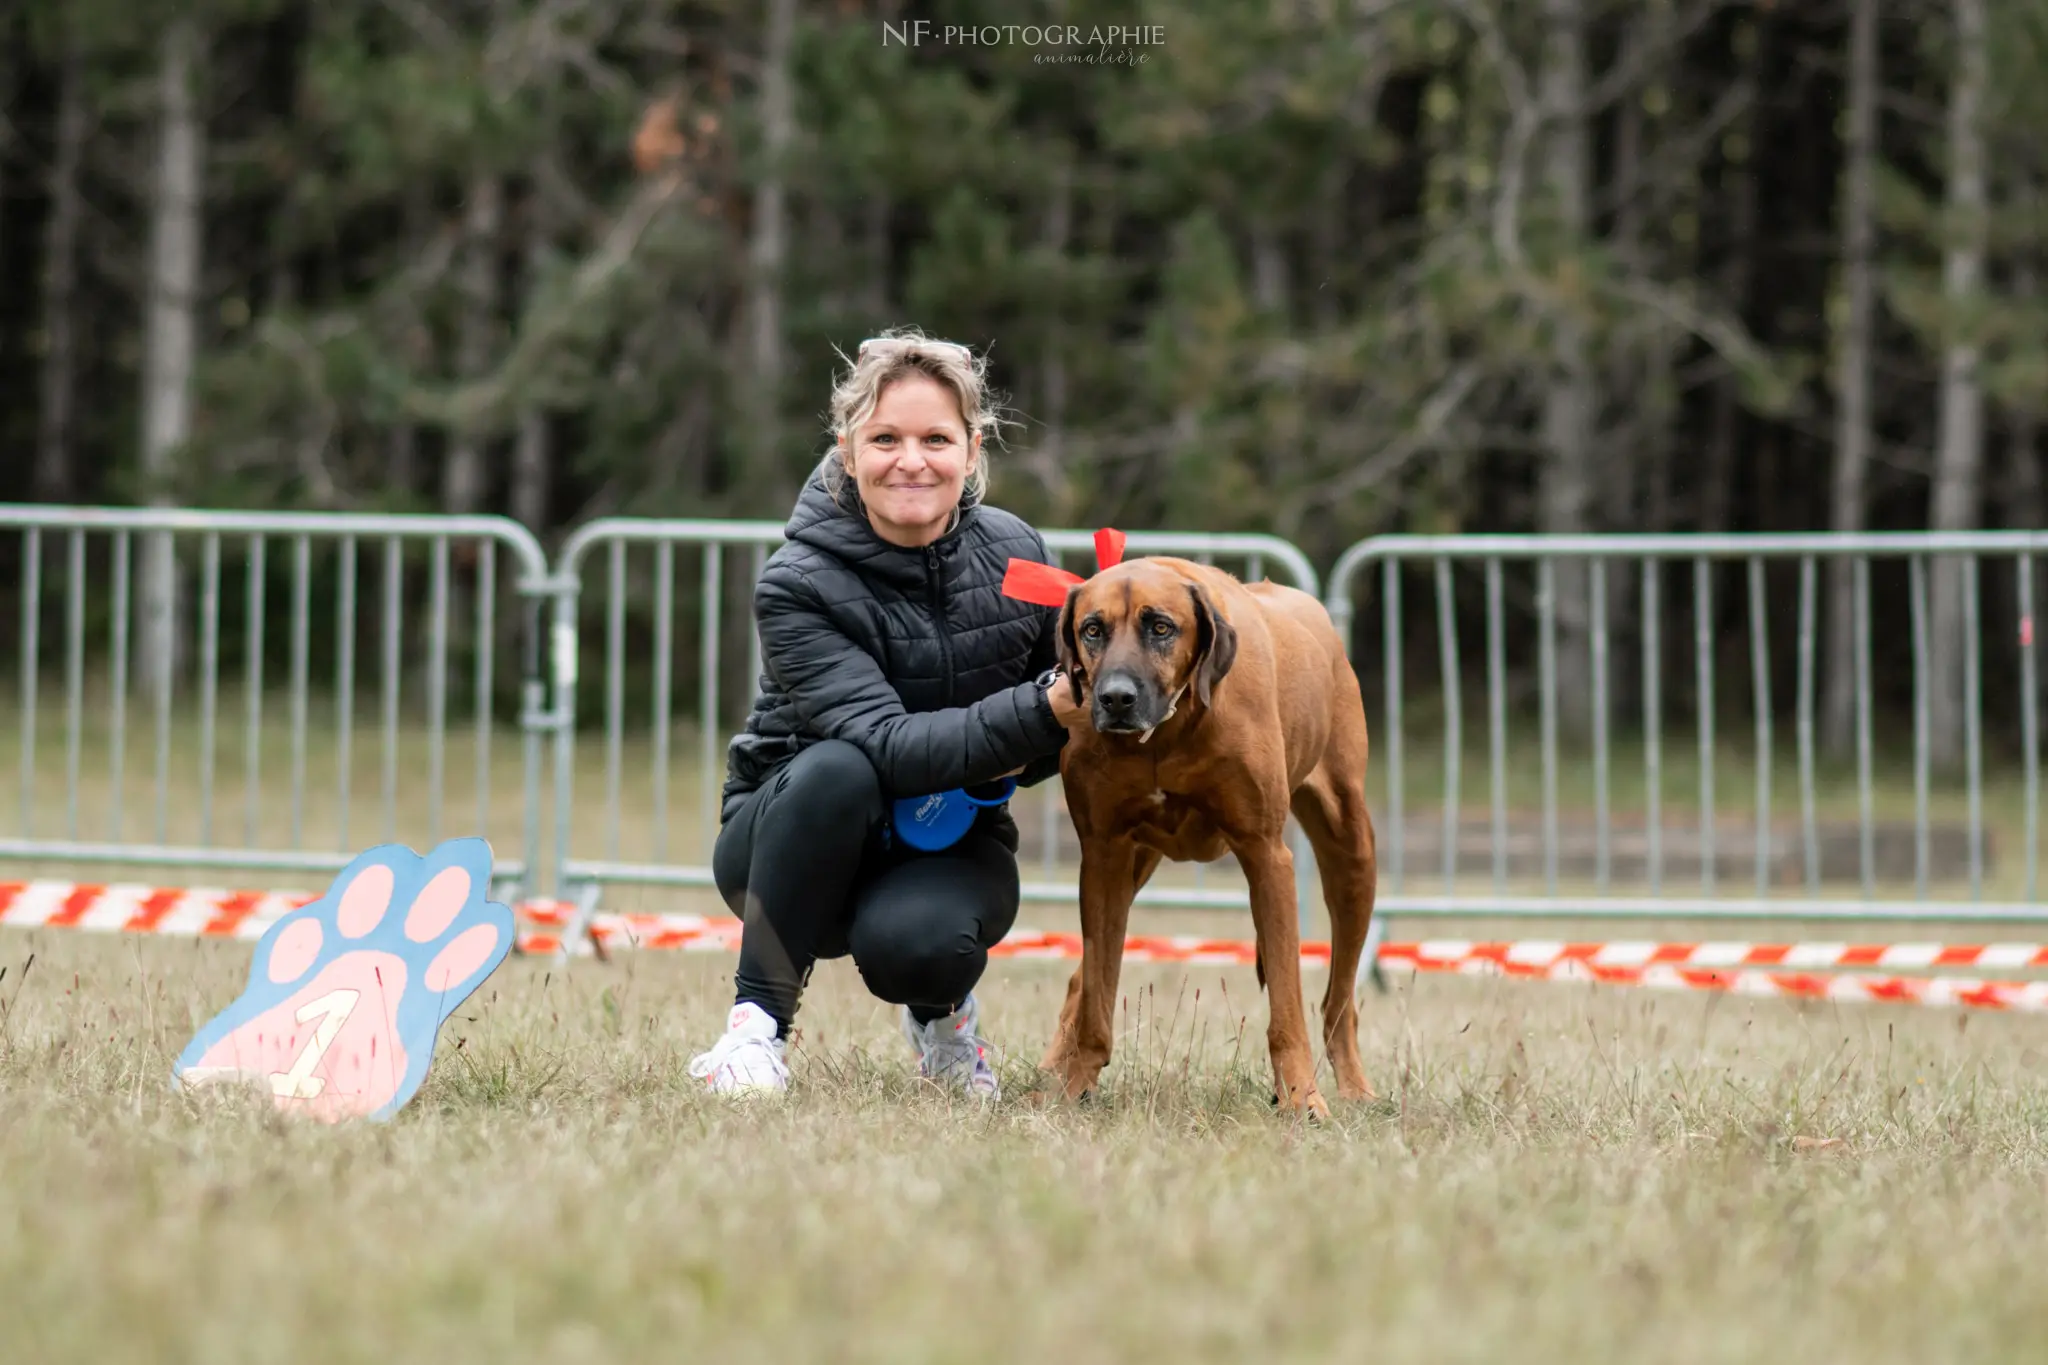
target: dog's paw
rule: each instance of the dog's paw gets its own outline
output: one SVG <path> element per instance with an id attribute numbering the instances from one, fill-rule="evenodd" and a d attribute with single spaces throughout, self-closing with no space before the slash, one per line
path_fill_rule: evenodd
<path id="1" fill-rule="evenodd" d="M 1093 1108 L 1097 1101 L 1097 1092 L 1092 1088 L 1072 1097 L 1067 1097 L 1057 1085 L 1049 1088 L 1035 1089 L 1024 1093 L 1022 1097 L 1024 1103 L 1031 1108 L 1043 1111 L 1051 1111 L 1066 1107 L 1085 1110 Z"/>
<path id="2" fill-rule="evenodd" d="M 258 941 L 245 993 L 197 1034 L 179 1058 L 173 1073 L 182 1085 L 235 1080 L 265 1087 L 280 1107 L 330 1121 L 355 1116 L 386 1119 L 410 1099 L 424 1079 L 441 1023 L 502 961 L 512 946 L 515 925 L 509 908 L 487 900 L 491 851 L 482 839 L 447 841 L 424 858 L 396 844 L 371 850 L 344 869 L 326 895 L 281 919 Z"/>
<path id="3" fill-rule="evenodd" d="M 1331 1119 L 1331 1111 L 1328 1103 L 1317 1088 L 1311 1086 L 1301 1104 L 1283 1104 L 1280 1094 L 1274 1093 L 1269 1098 L 1269 1104 L 1276 1110 L 1305 1116 L 1312 1121 L 1323 1122 Z"/>
<path id="4" fill-rule="evenodd" d="M 1097 1097 L 1096 1078 L 1080 1081 L 1072 1078 L 1063 1064 L 1055 1066 L 1041 1064 L 1036 1072 L 1033 1083 L 1022 1095 L 1024 1102 L 1035 1108 L 1048 1110 L 1067 1105 L 1093 1104 Z"/>

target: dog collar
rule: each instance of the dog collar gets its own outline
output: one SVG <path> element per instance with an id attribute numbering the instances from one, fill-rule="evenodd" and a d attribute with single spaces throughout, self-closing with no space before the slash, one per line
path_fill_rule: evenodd
<path id="1" fill-rule="evenodd" d="M 1156 730 L 1172 719 L 1176 712 L 1179 701 L 1183 699 L 1188 689 L 1185 683 L 1169 700 L 1167 711 L 1156 725 L 1147 729 L 1140 734 L 1139 741 L 1141 745 L 1145 744 Z"/>

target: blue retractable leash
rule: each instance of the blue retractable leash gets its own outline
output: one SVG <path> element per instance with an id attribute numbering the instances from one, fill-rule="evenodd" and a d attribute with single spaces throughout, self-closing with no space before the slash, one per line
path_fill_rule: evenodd
<path id="1" fill-rule="evenodd" d="M 1016 778 L 1001 778 L 1002 789 L 998 797 L 977 798 L 958 788 L 927 795 L 899 798 L 892 803 L 888 835 L 919 851 L 938 851 L 951 846 L 965 835 L 974 822 L 978 809 L 996 807 L 1007 803 L 1017 788 Z M 1049 669 L 1037 678 L 1038 685 L 1050 689 L 1061 675 L 1060 669 Z"/>
<path id="2" fill-rule="evenodd" d="M 978 809 L 1000 806 L 1009 800 L 1017 785 L 1015 778 L 1005 778 L 1001 795 L 993 798 L 977 798 L 958 788 L 932 794 L 896 799 L 892 804 L 890 826 L 893 836 L 912 848 L 922 851 L 938 851 L 951 846 L 965 835 L 975 820 Z"/>

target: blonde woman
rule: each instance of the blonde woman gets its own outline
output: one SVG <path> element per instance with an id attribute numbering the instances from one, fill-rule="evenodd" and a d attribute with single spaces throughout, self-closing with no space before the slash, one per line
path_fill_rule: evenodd
<path id="1" fill-rule="evenodd" d="M 732 741 L 713 871 L 720 892 L 745 926 L 727 1031 L 690 1069 L 720 1094 L 786 1090 L 785 1040 L 814 960 L 851 954 L 869 990 L 898 1005 L 922 1075 L 994 1099 L 999 1085 L 980 1031 L 973 988 L 1019 909 L 1018 830 L 1004 805 L 982 808 L 959 841 L 933 852 L 913 848 L 891 828 L 895 800 L 961 789 L 992 800 L 1010 775 L 1027 785 L 1055 773 L 1066 730 L 1087 715 L 1053 679 L 1055 612 L 1001 595 L 1010 557 L 1050 562 L 1042 537 L 1020 519 L 983 502 L 989 474 L 984 439 L 997 421 L 985 388 L 985 365 L 965 347 L 902 330 L 866 341 L 832 393 L 834 443 L 806 485 L 755 591 L 764 673 L 747 727 Z"/>

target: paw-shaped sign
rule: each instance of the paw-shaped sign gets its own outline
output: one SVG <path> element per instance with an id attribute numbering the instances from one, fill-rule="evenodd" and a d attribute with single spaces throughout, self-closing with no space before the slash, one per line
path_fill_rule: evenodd
<path id="1" fill-rule="evenodd" d="M 428 1069 L 441 1023 L 504 961 L 514 942 L 514 916 L 508 907 L 487 900 L 492 854 L 484 839 L 446 841 L 423 858 L 403 845 L 378 846 L 355 859 L 337 877 L 325 895 L 278 920 L 258 942 L 244 994 L 200 1030 L 176 1061 L 173 1075 L 182 1086 L 229 1079 L 266 1087 L 279 1108 L 330 1121 L 352 1117 L 389 1118 L 416 1093 Z"/>

